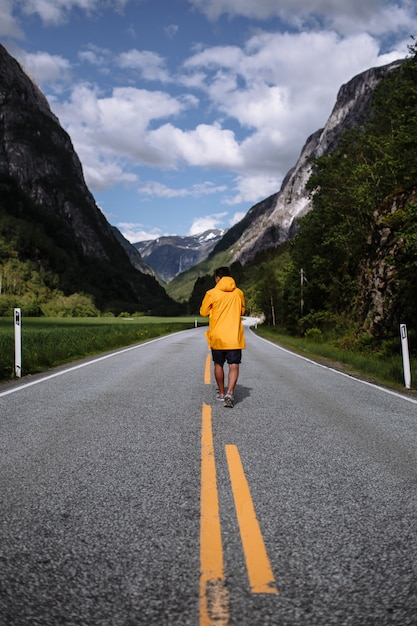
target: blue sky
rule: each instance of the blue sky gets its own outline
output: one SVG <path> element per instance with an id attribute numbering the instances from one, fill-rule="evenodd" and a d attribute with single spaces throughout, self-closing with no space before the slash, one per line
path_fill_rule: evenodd
<path id="1" fill-rule="evenodd" d="M 0 0 L 0 42 L 21 62 L 47 96 L 51 108 L 70 135 L 82 163 L 86 181 L 104 215 L 132 242 L 170 234 L 195 234 L 212 227 L 227 228 L 234 224 L 257 202 L 278 191 L 285 173 L 294 165 L 307 137 L 326 123 L 341 85 L 363 70 L 406 56 L 412 35 L 417 35 L 417 8 L 415 0 L 147 0 Z"/>

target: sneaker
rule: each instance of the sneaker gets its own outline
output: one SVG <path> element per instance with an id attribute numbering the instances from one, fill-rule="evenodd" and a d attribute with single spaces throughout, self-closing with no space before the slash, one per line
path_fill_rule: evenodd
<path id="1" fill-rule="evenodd" d="M 224 401 L 225 397 L 225 395 L 220 393 L 221 392 L 217 391 L 216 396 L 216 400 L 220 401 Z"/>
<path id="2" fill-rule="evenodd" d="M 229 392 L 225 394 L 224 399 L 224 406 L 229 408 L 233 408 L 234 404 L 234 395 Z"/>

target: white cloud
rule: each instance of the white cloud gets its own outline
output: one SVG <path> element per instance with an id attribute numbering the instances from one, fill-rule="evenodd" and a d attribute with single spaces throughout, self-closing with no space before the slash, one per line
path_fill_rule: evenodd
<path id="1" fill-rule="evenodd" d="M 132 185 L 136 183 L 138 179 L 137 175 L 121 165 L 117 160 L 108 159 L 104 160 L 94 155 L 90 155 L 90 158 L 86 158 L 83 167 L 84 176 L 88 186 L 96 191 L 104 191 L 117 184 L 123 184 Z"/>
<path id="2" fill-rule="evenodd" d="M 56 90 L 59 84 L 69 82 L 72 75 L 72 70 L 70 62 L 66 59 L 60 56 L 51 54 L 44 52 L 40 52 L 32 54 L 21 51 L 17 56 L 23 65 L 32 76 L 36 77 L 36 81 L 44 85 L 53 84 Z"/>
<path id="3" fill-rule="evenodd" d="M 94 189 L 102 189 L 104 185 L 133 180 L 132 168 L 140 164 L 173 169 L 185 165 L 232 172 L 238 175 L 236 193 L 226 199 L 226 203 L 252 202 L 278 191 L 282 178 L 295 162 L 307 137 L 325 123 L 331 111 L 340 85 L 368 67 L 392 60 L 380 56 L 377 41 L 365 34 L 342 38 L 331 32 L 282 34 L 259 31 L 242 47 L 209 47 L 192 56 L 186 61 L 180 83 L 202 91 L 209 103 L 199 100 L 191 92 L 174 97 L 166 91 L 153 91 L 131 87 L 118 87 L 107 96 L 91 85 L 76 85 L 69 100 L 63 104 L 56 103 L 54 110 L 70 134 L 83 163 L 87 182 Z M 115 59 L 120 66 L 142 70 L 148 65 L 149 76 L 166 78 L 163 59 L 159 55 L 132 50 Z M 148 183 L 139 190 L 149 196 L 176 197 L 195 195 L 196 189 L 170 189 L 156 183 Z M 201 119 L 216 112 L 219 121 L 198 124 L 193 128 L 186 128 L 187 119 L 181 115 L 198 107 Z M 91 63 L 102 64 L 109 58 L 106 50 L 90 47 L 83 54 Z"/>
<path id="4" fill-rule="evenodd" d="M 74 8 L 80 9 L 89 15 L 105 8 L 112 8 L 117 12 L 121 12 L 130 0 L 108 0 L 104 4 L 102 0 L 25 0 L 23 7 L 24 12 L 28 14 L 37 14 L 45 24 L 52 25 L 57 25 L 63 23 L 68 19 L 69 15 Z"/>
<path id="5" fill-rule="evenodd" d="M 195 184 L 188 187 L 178 188 L 171 188 L 156 181 L 148 181 L 146 184 L 139 187 L 138 192 L 144 195 L 168 199 L 182 197 L 193 197 L 197 198 L 208 195 L 225 192 L 227 187 L 223 185 L 217 186 L 211 182 L 207 181 L 203 183 Z"/>
<path id="6" fill-rule="evenodd" d="M 37 14 L 44 23 L 49 24 L 59 24 L 65 21 L 70 11 L 75 7 L 83 9 L 84 11 L 91 12 L 96 8 L 97 0 L 26 0 L 23 9 L 26 14 Z"/>
<path id="7" fill-rule="evenodd" d="M 265 174 L 257 195 L 247 189 L 239 193 L 232 202 L 256 199 L 262 194 L 272 193 L 274 184 L 283 177 L 296 160 L 304 142 L 311 133 L 324 125 L 333 107 L 341 84 L 372 65 L 381 65 L 401 56 L 396 54 L 380 56 L 378 42 L 367 34 L 359 34 L 343 38 L 332 32 L 279 33 L 259 31 L 248 40 L 242 49 L 230 46 L 201 49 L 184 63 L 186 81 L 196 73 L 199 77 L 193 84 L 206 92 L 214 109 L 223 114 L 225 128 L 229 125 L 228 119 L 237 122 L 245 134 L 243 139 L 234 138 L 236 145 L 232 160 L 223 166 L 238 173 L 249 181 L 261 171 Z M 228 152 L 222 151 L 227 160 Z"/>
<path id="8" fill-rule="evenodd" d="M 232 226 L 240 221 L 245 217 L 246 213 L 241 211 L 239 212 L 235 212 L 230 220 L 230 226 Z"/>
<path id="9" fill-rule="evenodd" d="M 167 149 L 166 145 L 151 142 L 152 133 L 149 129 L 150 122 L 179 114 L 190 106 L 194 106 L 194 98 L 173 98 L 169 94 L 158 91 L 150 91 L 128 87 L 114 89 L 109 97 L 102 96 L 97 88 L 82 83 L 73 89 L 70 100 L 63 103 L 55 102 L 53 109 L 70 135 L 84 166 L 87 184 L 95 190 L 98 183 L 100 190 L 105 183 L 109 187 L 116 182 L 114 176 L 120 175 L 119 183 L 131 178 L 125 169 L 138 164 L 155 165 L 161 167 L 172 167 L 175 159 Z M 102 171 L 107 167 L 114 174 L 103 179 Z M 115 162 L 124 164 L 125 172 L 115 166 Z"/>
<path id="10" fill-rule="evenodd" d="M 116 62 L 121 68 L 133 69 L 138 71 L 144 79 L 165 82 L 169 82 L 172 80 L 165 66 L 165 60 L 158 54 L 154 52 L 146 50 L 142 51 L 135 49 L 130 50 L 130 51 L 122 53 L 117 57 Z"/>
<path id="11" fill-rule="evenodd" d="M 179 26 L 175 24 L 171 24 L 164 29 L 168 37 L 173 38 L 179 31 Z"/>
<path id="12" fill-rule="evenodd" d="M 22 39 L 24 35 L 16 19 L 13 15 L 13 0 L 0 0 L 0 37 L 9 36 L 19 38 L 17 39 Z"/>
<path id="13" fill-rule="evenodd" d="M 80 50 L 78 54 L 80 61 L 89 63 L 97 67 L 108 67 L 112 60 L 113 56 L 111 50 L 105 48 L 99 47 L 91 43 L 86 46 L 85 50 Z"/>
<path id="14" fill-rule="evenodd" d="M 281 183 L 281 178 L 265 175 L 249 175 L 239 176 L 235 179 L 235 195 L 225 199 L 224 203 L 228 205 L 233 205 L 243 203 L 254 203 L 275 193 L 279 190 Z"/>
<path id="15" fill-rule="evenodd" d="M 185 131 L 170 124 L 166 124 L 149 133 L 149 141 L 160 151 L 167 150 L 174 162 L 182 159 L 187 165 L 218 169 L 234 169 L 242 164 L 238 141 L 237 141 L 233 132 L 227 129 L 223 129 L 217 124 L 212 125 L 200 124 L 193 130 Z"/>
<path id="16" fill-rule="evenodd" d="M 19 58 L 38 82 L 60 97 L 49 96 L 53 110 L 69 133 L 82 162 L 87 183 L 94 190 L 104 190 L 117 183 L 138 186 L 139 174 L 134 168 L 143 165 L 162 169 L 181 170 L 186 166 L 232 172 L 236 187 L 228 192 L 224 202 L 231 205 L 254 202 L 277 191 L 283 177 L 295 162 L 307 137 L 326 123 L 341 84 L 369 67 L 389 62 L 406 54 L 408 31 L 417 30 L 414 3 L 403 0 L 388 3 L 384 0 L 353 0 L 349 2 L 321 0 L 190 0 L 190 4 L 213 20 L 226 13 L 232 18 L 239 15 L 261 20 L 277 16 L 287 24 L 302 26 L 301 32 L 268 32 L 259 28 L 241 46 L 198 46 L 177 73 L 168 71 L 168 59 L 150 50 L 130 49 L 115 55 L 108 49 L 90 44 L 79 52 L 78 59 L 100 71 L 112 74 L 116 68 L 118 84 L 127 85 L 132 78 L 159 81 L 164 86 L 159 90 L 122 86 L 106 92 L 93 84 L 74 83 L 65 102 L 61 91 L 73 78 L 73 67 L 66 58 L 46 53 L 27 54 L 22 52 Z M 29 0 L 21 5 L 25 12 L 38 15 L 46 23 L 55 24 L 66 20 L 74 8 L 89 14 L 109 7 L 120 11 L 130 0 Z M 193 197 L 226 192 L 224 186 L 209 185 L 171 188 L 152 181 L 140 186 L 140 194 L 159 198 Z M 13 17 L 14 1 L 0 0 L 0 27 L 18 34 L 19 26 Z M 381 54 L 381 37 L 393 32 L 400 33 L 407 30 L 407 34 L 394 51 L 388 48 Z M 173 37 L 178 31 L 178 27 L 172 23 L 165 33 Z"/>
<path id="17" fill-rule="evenodd" d="M 222 228 L 224 227 L 224 218 L 228 213 L 216 213 L 211 215 L 203 216 L 194 219 L 192 223 L 188 232 L 189 235 L 197 235 L 211 229 Z"/>
<path id="18" fill-rule="evenodd" d="M 315 33 L 281 33 L 260 32 L 248 40 L 244 48 L 232 51 L 230 47 L 209 48 L 189 58 L 185 64 L 185 69 L 198 72 L 198 85 L 206 92 L 213 104 L 230 117 L 236 118 L 242 126 L 259 128 L 275 126 L 279 128 L 289 115 L 297 114 L 297 105 L 304 107 L 306 102 L 312 111 L 321 110 L 325 100 L 333 105 L 335 93 L 340 85 L 340 77 L 352 78 L 356 73 L 368 68 L 370 63 L 380 64 L 378 58 L 378 43 L 366 34 L 343 39 L 331 32 Z"/>
<path id="19" fill-rule="evenodd" d="M 274 17 L 278 18 L 288 25 L 302 29 L 308 27 L 312 30 L 322 28 L 334 29 L 341 34 L 348 34 L 366 31 L 375 35 L 380 35 L 387 32 L 402 31 L 410 33 L 410 23 L 416 20 L 414 3 L 409 0 L 398 0 L 395 5 L 387 0 L 351 0 L 347 3 L 343 0 L 292 0 L 229 0 L 189 0 L 190 4 L 203 13 L 210 20 L 217 20 L 221 15 L 225 14 L 232 18 L 239 16 L 260 20 L 266 20 Z"/>
<path id="20" fill-rule="evenodd" d="M 160 229 L 156 228 L 151 228 L 147 229 L 145 225 L 140 223 L 129 223 L 121 222 L 116 225 L 117 227 L 123 235 L 130 243 L 134 243 L 142 241 L 146 241 L 156 239 L 162 235 Z"/>

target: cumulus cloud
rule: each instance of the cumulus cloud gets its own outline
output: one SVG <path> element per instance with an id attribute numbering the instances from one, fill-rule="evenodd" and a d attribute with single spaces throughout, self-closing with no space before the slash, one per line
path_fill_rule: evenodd
<path id="1" fill-rule="evenodd" d="M 139 223 L 129 223 L 121 222 L 116 224 L 117 227 L 123 235 L 129 242 L 134 243 L 156 239 L 162 235 L 159 228 L 146 228 L 146 225 Z"/>
<path id="2" fill-rule="evenodd" d="M 113 186 L 117 184 L 124 184 L 132 186 L 133 184 L 137 183 L 138 177 L 135 173 L 130 171 L 127 167 L 122 165 L 118 160 L 109 158 L 105 160 L 96 155 L 91 154 L 91 149 L 89 157 L 84 159 L 83 172 L 88 185 L 92 189 L 96 191 L 105 191 Z M 87 153 L 88 148 L 84 152 L 85 156 Z"/>
<path id="3" fill-rule="evenodd" d="M 340 84 L 340 75 L 349 79 L 372 63 L 380 64 L 377 42 L 367 35 L 362 34 L 342 39 L 332 32 L 314 33 L 281 33 L 261 32 L 249 39 L 243 49 L 224 47 L 208 48 L 189 58 L 184 65 L 186 72 L 198 72 L 200 89 L 205 91 L 213 104 L 229 117 L 234 118 L 243 126 L 249 128 L 284 128 L 291 117 L 299 119 L 297 106 L 305 107 L 307 101 L 311 112 L 318 111 L 323 115 L 323 102 L 334 102 L 335 93 Z"/>
<path id="4" fill-rule="evenodd" d="M 23 39 L 24 35 L 16 19 L 13 15 L 13 4 L 12 0 L 0 0 L 0 37 L 8 36 L 15 37 L 19 39 Z"/>
<path id="5" fill-rule="evenodd" d="M 173 167 L 173 158 L 165 145 L 151 142 L 152 133 L 149 129 L 151 122 L 178 114 L 194 104 L 194 98 L 174 98 L 165 92 L 144 90 L 131 87 L 115 88 L 109 96 L 102 96 L 98 88 L 85 84 L 80 84 L 73 89 L 69 100 L 62 103 L 55 101 L 54 110 L 70 135 L 84 166 L 87 183 L 95 190 L 97 184 L 111 186 L 115 183 L 130 180 L 130 175 L 114 164 L 123 162 L 125 169 L 140 164 L 154 165 L 162 167 Z M 107 178 L 103 179 L 103 165 L 107 165 Z"/>
<path id="6" fill-rule="evenodd" d="M 183 165 L 237 173 L 235 194 L 226 198 L 225 203 L 253 202 L 278 190 L 282 178 L 294 163 L 308 135 L 323 126 L 333 106 L 340 84 L 372 65 L 379 65 L 392 59 L 380 55 L 377 40 L 363 33 L 342 38 L 333 32 L 278 33 L 258 31 L 242 46 L 204 47 L 187 59 L 176 78 L 177 84 L 183 85 L 185 93 L 174 97 L 166 91 L 154 91 L 122 86 L 105 95 L 92 85 L 75 85 L 70 98 L 63 104 L 56 103 L 54 110 L 71 135 L 84 164 L 87 182 L 95 189 L 106 183 L 102 175 L 103 167 L 109 170 L 108 185 L 113 184 L 117 176 L 126 181 L 120 162 L 127 166 L 145 165 L 174 169 Z M 164 59 L 158 55 L 134 49 L 119 55 L 113 62 L 120 68 L 135 69 L 167 84 L 174 80 L 167 73 Z M 178 197 L 187 191 L 160 187 L 156 184 L 149 183 L 140 188 L 141 193 L 163 197 Z M 82 59 L 98 65 L 110 60 L 108 51 L 90 47 L 84 51 Z M 186 128 L 184 114 L 198 107 L 200 118 L 217 115 L 217 119 Z M 100 170 L 97 169 L 97 156 L 92 162 L 89 146 L 94 146 L 99 155 Z M 188 196 L 196 191 L 190 188 Z"/>
<path id="7" fill-rule="evenodd" d="M 279 190 L 282 180 L 278 177 L 263 175 L 255 175 L 245 174 L 247 175 L 235 177 L 234 194 L 225 198 L 223 203 L 231 206 L 242 203 L 254 203 L 261 198 L 268 197 Z M 258 194 L 260 189 L 262 189 L 262 194 Z"/>
<path id="8" fill-rule="evenodd" d="M 23 7 L 24 12 L 28 14 L 37 14 L 45 24 L 52 25 L 57 25 L 66 21 L 69 15 L 74 8 L 79 9 L 88 14 L 91 14 L 108 7 L 112 8 L 116 11 L 121 11 L 130 0 L 109 0 L 105 3 L 100 0 L 25 0 Z"/>
<path id="9" fill-rule="evenodd" d="M 44 85 L 54 84 L 54 90 L 58 90 L 58 85 L 70 82 L 72 75 L 72 70 L 71 63 L 66 59 L 58 55 L 52 55 L 46 52 L 28 53 L 21 51 L 16 56 L 31 75 L 36 77 L 36 81 Z"/>
<path id="10" fill-rule="evenodd" d="M 216 185 L 209 181 L 191 185 L 187 187 L 179 188 L 171 188 L 156 181 L 148 181 L 147 183 L 139 187 L 138 191 L 142 194 L 149 196 L 169 199 L 171 198 L 188 197 L 190 196 L 196 198 L 208 195 L 225 192 L 227 187 L 223 185 Z"/>
<path id="11" fill-rule="evenodd" d="M 245 212 L 239 211 L 240 212 L 235 212 L 229 221 L 230 225 L 231 226 L 232 226 L 240 221 L 244 218 L 246 214 Z"/>
<path id="12" fill-rule="evenodd" d="M 347 2 L 340 0 L 331 2 L 325 0 L 257 0 L 189 0 L 190 4 L 211 20 L 216 20 L 222 15 L 227 15 L 231 18 L 242 16 L 262 21 L 275 17 L 281 20 L 288 25 L 298 28 L 322 29 L 323 27 L 333 29 L 344 35 L 363 30 L 375 35 L 379 35 L 384 32 L 396 30 L 409 32 L 411 20 L 415 22 L 415 13 L 412 2 L 408 0 L 400 0 L 394 5 L 386 0 L 351 0 Z"/>
<path id="13" fill-rule="evenodd" d="M 231 18 L 243 16 L 259 20 L 258 27 L 241 45 L 209 46 L 200 43 L 180 67 L 172 67 L 172 61 L 151 50 L 129 48 L 115 55 L 111 50 L 90 44 L 79 51 L 78 61 L 90 65 L 101 73 L 117 73 L 118 86 L 110 91 L 88 82 L 73 83 L 74 67 L 66 58 L 41 52 L 31 54 L 22 52 L 19 58 L 42 87 L 47 86 L 53 110 L 69 133 L 82 162 L 87 183 L 93 191 L 107 189 L 117 183 L 132 185 L 143 195 L 163 198 L 194 197 L 217 193 L 224 193 L 223 203 L 230 205 L 253 202 L 278 191 L 283 177 L 295 162 L 307 137 L 326 123 L 341 84 L 367 68 L 389 62 L 406 54 L 409 32 L 417 29 L 413 3 L 403 0 L 394 3 L 383 0 L 353 0 L 349 2 L 319 0 L 187 0 L 194 8 L 214 20 L 225 14 Z M 234 189 L 206 185 L 172 188 L 153 181 L 138 186 L 139 176 L 134 169 L 139 166 L 176 170 L 188 166 L 231 173 L 234 179 Z M 121 11 L 130 0 L 28 0 L 20 6 L 26 13 L 38 15 L 45 24 L 61 24 L 75 8 L 89 14 L 109 8 Z M 13 14 L 16 4 L 10 0 L 0 0 L 0 28 L 15 36 L 22 35 Z M 381 53 L 381 40 L 393 33 L 407 33 L 394 49 L 387 44 Z M 287 32 L 268 30 L 265 20 L 276 17 L 288 27 Z M 143 81 L 158 81 L 159 90 L 143 89 Z M 172 23 L 165 31 L 171 37 L 177 35 L 178 27 Z M 65 100 L 62 96 L 65 87 L 69 90 Z M 141 87 L 131 86 L 135 79 Z"/>
<path id="14" fill-rule="evenodd" d="M 111 64 L 113 56 L 111 50 L 105 48 L 99 47 L 91 43 L 84 48 L 78 52 L 78 57 L 80 61 L 88 63 L 97 67 L 107 67 Z"/>
<path id="15" fill-rule="evenodd" d="M 224 219 L 227 213 L 217 213 L 213 214 L 199 217 L 193 220 L 188 233 L 191 236 L 200 234 L 207 230 L 219 228 L 224 228 Z"/>
<path id="16" fill-rule="evenodd" d="M 127 68 L 137 70 L 144 79 L 165 82 L 169 82 L 172 80 L 166 68 L 165 60 L 158 54 L 154 52 L 146 50 L 143 51 L 135 49 L 122 53 L 117 57 L 116 62 L 122 68 Z"/>
<path id="17" fill-rule="evenodd" d="M 194 129 L 187 131 L 174 126 L 170 124 L 166 124 L 149 133 L 149 141 L 160 150 L 167 149 L 172 159 L 184 161 L 187 165 L 218 169 L 233 169 L 242 165 L 239 147 L 239 143 L 231 130 L 222 128 L 216 123 L 212 125 L 200 124 Z"/>

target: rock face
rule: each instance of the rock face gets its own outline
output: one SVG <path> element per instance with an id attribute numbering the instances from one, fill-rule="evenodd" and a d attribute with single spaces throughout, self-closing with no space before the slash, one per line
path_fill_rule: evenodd
<path id="1" fill-rule="evenodd" d="M 386 331 L 398 326 L 405 319 L 401 319 L 404 313 L 402 303 L 401 292 L 406 282 L 408 290 L 412 290 L 415 295 L 415 282 L 410 275 L 405 282 L 399 275 L 399 265 L 396 261 L 404 246 L 403 238 L 397 233 L 397 221 L 406 205 L 417 201 L 417 188 L 410 192 L 396 194 L 387 197 L 380 207 L 374 212 L 374 226 L 368 237 L 368 254 L 364 257 L 360 270 L 358 280 L 361 289 L 358 299 L 358 310 L 365 329 L 375 336 L 383 336 Z M 414 309 L 410 317 L 414 317 Z"/>
<path id="2" fill-rule="evenodd" d="M 308 138 L 295 165 L 286 175 L 279 192 L 252 207 L 243 219 L 228 231 L 222 241 L 217 245 L 212 254 L 225 250 L 232 246 L 231 262 L 239 261 L 243 264 L 254 257 L 258 251 L 274 247 L 292 238 L 296 231 L 296 220 L 311 209 L 311 201 L 306 190 L 306 185 L 311 173 L 310 159 L 318 157 L 331 152 L 336 148 L 343 133 L 352 128 L 362 125 L 371 112 L 371 97 L 376 85 L 387 73 L 399 68 L 403 62 L 399 60 L 385 66 L 370 69 L 358 75 L 340 88 L 334 108 L 324 128 L 317 131 Z"/>
<path id="3" fill-rule="evenodd" d="M 78 240 L 85 254 L 99 257 L 107 258 L 104 242 L 98 237 L 97 230 L 109 236 L 111 228 L 97 208 L 94 199 L 86 187 L 80 162 L 73 148 L 70 138 L 60 125 L 59 121 L 51 111 L 47 102 L 41 91 L 4 48 L 0 46 L 0 65 L 1 69 L 0 92 L 0 172 L 9 175 L 18 181 L 20 187 L 36 204 L 53 213 L 59 213 L 72 224 Z M 84 200 L 81 207 L 78 199 L 79 195 Z M 67 189 L 71 184 L 71 194 Z"/>
<path id="4" fill-rule="evenodd" d="M 61 250 L 72 270 L 71 285 L 57 285 L 68 293 L 70 289 L 93 294 L 99 307 L 105 307 L 108 301 L 119 301 L 121 306 L 128 306 L 132 310 L 149 310 L 172 302 L 153 276 L 143 274 L 140 267 L 137 250 L 132 249 L 135 267 L 131 262 L 127 252 L 128 242 L 121 242 L 95 202 L 85 183 L 81 164 L 70 139 L 51 110 L 44 95 L 15 59 L 10 56 L 4 47 L 0 46 L 0 178 L 2 185 L 1 210 L 3 214 L 46 226 L 49 221 L 54 221 L 54 230 L 50 226 L 48 235 Z M 12 201 L 13 191 L 17 188 L 23 200 L 17 208 Z M 55 264 L 48 259 L 48 269 Z M 19 257 L 25 253 L 21 250 L 17 250 Z M 30 248 L 36 248 L 35 242 Z"/>
<path id="5" fill-rule="evenodd" d="M 225 230 L 211 229 L 194 236 L 166 236 L 153 240 L 135 243 L 134 246 L 140 253 L 141 257 L 152 267 L 160 278 L 166 283 L 172 280 L 175 276 L 200 262 L 208 257 L 210 253 L 225 233 Z"/>

